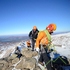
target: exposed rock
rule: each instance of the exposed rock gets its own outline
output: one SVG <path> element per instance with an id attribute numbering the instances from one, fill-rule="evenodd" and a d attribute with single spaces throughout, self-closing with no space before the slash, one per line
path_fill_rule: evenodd
<path id="1" fill-rule="evenodd" d="M 0 62 L 1 66 L 5 66 L 8 67 L 8 62 L 4 60 L 0 60 Z"/>
<path id="2" fill-rule="evenodd" d="M 14 68 L 21 69 L 22 69 L 22 66 L 23 62 L 22 61 Z"/>
<path id="3" fill-rule="evenodd" d="M 30 70 L 35 68 L 36 62 L 37 61 L 33 58 L 25 58 L 27 59 L 23 59 L 16 67 L 18 69 L 30 69 Z"/>
<path id="4" fill-rule="evenodd" d="M 1 59 L 0 62 L 0 70 L 6 70 L 8 66 L 9 66 L 7 61 Z"/>
<path id="5" fill-rule="evenodd" d="M 19 60 L 19 58 L 14 58 L 16 59 L 12 60 L 12 64 L 14 64 L 18 62 Z"/>
<path id="6" fill-rule="evenodd" d="M 31 70 L 29 69 L 24 69 L 26 68 L 22 69 L 23 70 Z"/>
<path id="7" fill-rule="evenodd" d="M 39 54 L 35 51 L 33 51 L 32 54 L 32 56 L 35 56 Z"/>
<path id="8" fill-rule="evenodd" d="M 23 48 L 21 52 L 23 55 L 23 52 L 28 51 L 28 48 Z"/>
<path id="9" fill-rule="evenodd" d="M 37 52 L 35 50 L 34 52 L 29 49 L 25 49 L 24 51 L 23 49 L 21 53 L 23 53 L 21 54 L 28 58 L 30 58 L 37 55 Z"/>
<path id="10" fill-rule="evenodd" d="M 8 67 L 5 66 L 1 69 L 3 70 L 7 70 Z"/>
<path id="11" fill-rule="evenodd" d="M 0 67 L 3 67 L 5 65 L 2 63 L 0 63 Z"/>
<path id="12" fill-rule="evenodd" d="M 7 70 L 11 70 L 15 67 L 12 66 L 10 67 L 8 67 Z"/>
<path id="13" fill-rule="evenodd" d="M 34 70 L 41 70 L 41 68 L 37 66 Z"/>
<path id="14" fill-rule="evenodd" d="M 11 62 L 7 63 L 10 65 L 7 67 L 11 67 L 12 65 L 12 63 Z"/>
<path id="15" fill-rule="evenodd" d="M 12 54 L 12 55 L 8 57 L 8 60 L 12 60 L 16 58 L 18 56 L 16 54 Z"/>
<path id="16" fill-rule="evenodd" d="M 2 70 L 2 69 L 4 65 L 3 63 L 0 63 L 0 70 Z"/>
<path id="17" fill-rule="evenodd" d="M 26 57 L 21 57 L 20 61 L 21 59 L 20 63 L 17 64 L 17 66 L 15 66 L 15 68 L 20 69 L 22 68 L 23 64 L 26 60 Z"/>
<path id="18" fill-rule="evenodd" d="M 18 56 L 17 55 L 13 53 L 12 55 L 7 57 L 0 60 L 0 70 L 41 70 L 38 66 L 37 68 L 36 62 L 37 64 L 37 60 L 34 58 L 32 58 L 38 54 L 36 53 L 38 52 L 34 51 L 29 50 L 31 49 L 25 48 L 24 49 L 23 48 L 21 52 L 23 56 L 22 55 L 20 59 L 16 57 Z"/>

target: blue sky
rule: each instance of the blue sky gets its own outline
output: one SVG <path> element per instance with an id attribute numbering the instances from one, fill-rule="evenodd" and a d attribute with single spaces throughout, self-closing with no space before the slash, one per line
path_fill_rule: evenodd
<path id="1" fill-rule="evenodd" d="M 27 33 L 31 30 L 34 25 L 36 25 L 40 31 L 41 30 L 42 30 L 46 28 L 47 25 L 48 27 L 48 24 L 53 23 L 55 23 L 57 25 L 57 29 L 56 32 L 66 31 L 70 31 L 70 0 L 0 0 L 0 35 L 4 35 L 17 34 L 23 34 Z"/>

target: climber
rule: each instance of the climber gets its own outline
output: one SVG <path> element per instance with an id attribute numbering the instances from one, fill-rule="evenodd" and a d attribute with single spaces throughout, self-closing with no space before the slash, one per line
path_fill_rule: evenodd
<path id="1" fill-rule="evenodd" d="M 33 28 L 29 33 L 29 37 L 31 40 L 32 45 L 31 48 L 32 46 L 32 51 L 34 51 L 34 48 L 37 36 L 39 31 L 38 30 L 36 26 L 33 26 Z"/>
<path id="2" fill-rule="evenodd" d="M 27 47 L 30 48 L 31 48 L 31 44 L 29 39 L 26 43 L 27 43 Z"/>
<path id="3" fill-rule="evenodd" d="M 21 52 L 22 46 L 17 46 L 14 53 L 16 54 L 20 61 L 21 56 L 22 56 Z"/>
<path id="4" fill-rule="evenodd" d="M 51 34 L 54 33 L 52 32 L 56 30 L 56 24 L 51 23 L 51 24 L 48 25 L 45 30 L 39 32 L 38 35 L 37 39 L 36 40 L 36 47 L 35 48 L 38 53 L 40 50 L 41 49 L 41 55 L 40 53 L 39 63 L 43 64 L 44 61 L 45 63 L 45 64 L 50 60 L 47 54 L 48 49 L 52 42 L 51 41 Z M 52 70 L 51 65 L 51 63 L 48 63 L 46 66 L 48 70 Z M 41 44 L 42 49 L 40 47 Z"/>

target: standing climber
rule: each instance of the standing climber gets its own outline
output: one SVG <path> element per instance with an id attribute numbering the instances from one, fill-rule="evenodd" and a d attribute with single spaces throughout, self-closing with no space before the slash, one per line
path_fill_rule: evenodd
<path id="1" fill-rule="evenodd" d="M 34 48 L 37 37 L 39 31 L 38 30 L 36 26 L 33 26 L 33 29 L 30 31 L 29 36 L 30 40 L 31 38 L 32 47 L 32 51 L 34 51 Z"/>
<path id="2" fill-rule="evenodd" d="M 51 35 L 50 34 L 54 33 L 52 32 L 56 30 L 56 24 L 52 24 L 54 23 L 50 24 L 45 28 L 47 29 L 44 30 L 39 32 L 38 36 L 36 40 L 36 47 L 35 47 L 37 52 L 39 52 L 40 48 L 40 44 L 42 46 L 41 51 L 41 52 L 40 56 L 39 61 L 42 65 L 44 61 L 45 63 L 45 64 L 50 60 L 47 54 L 48 49 L 51 44 Z M 51 63 L 48 63 L 46 66 L 48 70 L 52 70 L 51 65 Z"/>

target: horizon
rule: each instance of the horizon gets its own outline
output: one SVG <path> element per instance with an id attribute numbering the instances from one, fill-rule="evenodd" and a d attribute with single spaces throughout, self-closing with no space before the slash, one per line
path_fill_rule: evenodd
<path id="1" fill-rule="evenodd" d="M 0 35 L 0 37 L 3 36 L 28 36 L 28 33 L 24 34 L 14 34 L 4 35 Z M 65 33 L 69 33 L 70 31 L 63 31 L 59 32 L 54 32 L 52 35 Z"/>
<path id="2" fill-rule="evenodd" d="M 51 23 L 55 23 L 57 26 L 57 28 L 55 32 L 59 32 L 70 31 L 70 0 L 0 0 L 0 36 L 3 35 L 13 35 L 22 34 L 26 34 L 30 32 L 32 30 L 33 26 L 37 26 L 38 30 L 43 30 Z"/>

